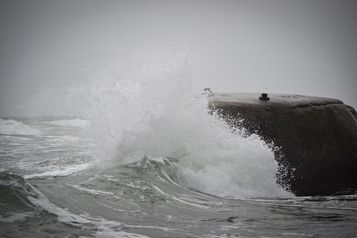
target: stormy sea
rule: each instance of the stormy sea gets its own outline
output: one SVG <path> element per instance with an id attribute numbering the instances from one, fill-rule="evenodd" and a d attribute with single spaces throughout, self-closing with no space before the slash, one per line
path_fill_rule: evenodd
<path id="1" fill-rule="evenodd" d="M 208 238 L 227 237 L 357 237 L 357 195 L 306 197 L 296 197 L 277 184 L 277 163 L 274 158 L 274 147 L 266 143 L 257 135 L 248 135 L 243 128 L 232 128 L 218 115 L 208 112 L 206 95 L 192 92 L 182 80 L 167 81 L 155 79 L 149 83 L 130 81 L 122 84 L 117 81 L 105 82 L 86 88 L 77 87 L 73 93 L 89 100 L 76 106 L 79 99 L 69 101 L 74 112 L 88 107 L 81 117 L 55 116 L 8 117 L 0 119 L 0 237 L 178 237 L 203 237 Z"/>

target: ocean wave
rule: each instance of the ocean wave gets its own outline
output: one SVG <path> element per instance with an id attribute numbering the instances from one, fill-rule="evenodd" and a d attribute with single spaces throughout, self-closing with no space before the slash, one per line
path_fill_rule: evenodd
<path id="1" fill-rule="evenodd" d="M 50 170 L 40 173 L 25 175 L 24 178 L 28 179 L 38 177 L 62 177 L 70 175 L 85 170 L 89 168 L 91 164 L 89 163 L 87 163 L 85 164 L 71 165 L 67 167 Z"/>
<path id="2" fill-rule="evenodd" d="M 88 90 L 85 91 L 88 99 L 93 99 L 88 110 L 88 117 L 91 123 L 88 133 L 94 140 L 95 146 L 95 158 L 109 167 L 141 160 L 145 154 L 151 156 L 148 160 L 140 162 L 150 166 L 154 164 L 153 158 L 175 158 L 179 161 L 177 171 L 176 182 L 205 193 L 227 198 L 278 197 L 291 196 L 276 183 L 278 170 L 278 164 L 274 157 L 272 149 L 257 135 L 248 136 L 242 128 L 232 128 L 219 116 L 219 112 L 211 112 L 207 107 L 207 95 L 204 96 L 190 76 L 186 74 L 186 69 L 179 66 L 166 73 L 145 77 L 145 80 L 134 78 L 130 80 L 118 78 L 105 80 L 99 77 L 88 85 Z"/>
<path id="3" fill-rule="evenodd" d="M 154 174 L 162 181 L 178 186 L 180 186 L 176 180 L 178 161 L 177 159 L 168 157 L 169 158 L 159 157 L 144 156 L 144 158 L 136 162 L 128 163 L 130 164 L 123 165 L 124 167 L 133 168 L 142 172 L 144 172 Z"/>
<path id="4" fill-rule="evenodd" d="M 1 214 L 0 222 L 12 222 L 17 220 L 21 220 L 31 215 L 31 214 L 35 209 L 35 207 L 29 199 L 31 197 L 37 197 L 37 193 L 34 191 L 32 186 L 26 182 L 24 178 L 16 174 L 5 171 L 6 172 L 0 172 L 0 192 L 1 196 L 0 203 L 0 216 Z"/>
<path id="5" fill-rule="evenodd" d="M 69 184 L 68 186 L 70 186 L 74 188 L 79 191 L 85 192 L 90 194 L 99 195 L 104 195 L 102 196 L 110 195 L 114 195 L 113 192 L 104 191 L 93 189 L 89 189 L 84 187 L 80 185 L 73 185 Z"/>
<path id="6" fill-rule="evenodd" d="M 59 126 L 69 126 L 74 127 L 85 128 L 89 126 L 90 122 L 87 120 L 85 120 L 77 118 L 75 119 L 71 119 L 55 120 L 46 122 L 46 124 L 49 124 Z"/>
<path id="7" fill-rule="evenodd" d="M 87 214 L 75 214 L 54 204 L 37 189 L 29 183 L 24 178 L 19 175 L 5 171 L 6 172 L 0 172 L 0 192 L 1 196 L 0 201 L 0 225 L 9 224 L 9 229 L 17 229 L 16 227 L 21 223 L 27 224 L 37 219 L 49 219 L 49 216 L 60 227 L 62 223 L 70 225 L 77 228 L 82 231 L 87 231 L 90 236 L 103 237 L 117 237 L 140 238 L 146 238 L 147 236 L 122 231 L 125 225 L 117 221 L 107 220 L 101 217 L 92 217 Z M 22 236 L 26 236 L 24 232 L 22 235 L 21 231 L 15 231 Z M 47 224 L 40 224 L 41 228 Z M 3 234 L 0 230 L 0 236 Z"/>
<path id="8" fill-rule="evenodd" d="M 40 130 L 36 129 L 24 124 L 24 123 L 15 120 L 9 119 L 1 119 L 0 117 L 0 134 L 11 135 L 37 135 L 35 136 L 41 135 L 41 134 Z"/>
<path id="9" fill-rule="evenodd" d="M 0 213 L 0 222 L 7 223 L 11 223 L 15 222 L 22 221 L 29 218 L 29 217 L 33 216 L 33 212 L 26 212 L 22 213 L 9 213 L 8 216 L 2 216 Z"/>
<path id="10" fill-rule="evenodd" d="M 38 198 L 31 197 L 29 198 L 32 203 L 47 212 L 51 214 L 56 216 L 59 222 L 73 226 L 78 228 L 81 230 L 88 231 L 97 237 L 116 237 L 139 238 L 145 238 L 148 236 L 140 235 L 135 233 L 131 233 L 123 231 L 126 225 L 118 221 L 108 220 L 102 217 L 93 217 L 88 214 L 76 214 L 69 211 L 58 206 L 47 199 L 42 193 L 37 190 L 38 195 L 39 194 Z"/>
<path id="11" fill-rule="evenodd" d="M 252 164 L 241 164 L 239 160 L 224 160 L 217 156 L 217 161 L 206 164 L 202 164 L 199 166 L 172 158 L 157 157 L 145 156 L 142 160 L 124 165 L 129 168 L 133 168 L 143 173 L 156 175 L 158 179 L 168 184 L 181 187 L 185 187 L 191 190 L 217 197 L 226 198 L 240 199 L 264 197 L 268 197 L 275 198 L 282 197 L 286 198 L 291 197 L 291 194 L 276 186 L 275 181 L 266 179 L 266 175 L 259 172 L 260 168 L 259 164 L 252 162 Z M 162 194 L 166 193 L 156 186 L 153 187 Z"/>

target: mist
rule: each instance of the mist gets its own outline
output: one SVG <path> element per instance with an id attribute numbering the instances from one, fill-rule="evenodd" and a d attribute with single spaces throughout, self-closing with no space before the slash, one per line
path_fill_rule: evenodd
<path id="1" fill-rule="evenodd" d="M 210 87 L 213 91 L 287 93 L 329 97 L 341 99 L 347 104 L 357 107 L 356 89 L 357 85 L 357 3 L 353 1 L 308 0 L 230 1 L 92 1 L 76 0 L 72 1 L 30 0 L 26 1 L 0 0 L 0 116 L 74 115 L 79 109 L 71 106 L 71 97 L 65 96 L 77 91 L 73 89 L 96 80 L 100 82 L 108 78 L 124 77 L 129 80 L 132 76 L 145 79 L 145 75 L 155 75 L 178 68 L 188 72 L 193 81 L 200 87 Z M 82 89 L 82 95 L 74 100 L 77 101 L 86 96 Z"/>

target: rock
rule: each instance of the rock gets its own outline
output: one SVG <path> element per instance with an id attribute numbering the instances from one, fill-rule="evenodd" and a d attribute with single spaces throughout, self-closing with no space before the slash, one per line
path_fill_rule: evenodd
<path id="1" fill-rule="evenodd" d="M 270 100 L 258 100 L 260 94 L 234 93 L 218 93 L 210 95 L 210 108 L 218 111 L 231 125 L 244 127 L 248 133 L 258 133 L 268 144 L 272 143 L 280 149 L 275 150 L 275 157 L 279 164 L 278 183 L 285 187 L 298 196 L 304 196 L 342 194 L 350 194 L 357 191 L 357 117 L 356 111 L 351 107 L 336 99 L 291 95 L 269 94 Z"/>

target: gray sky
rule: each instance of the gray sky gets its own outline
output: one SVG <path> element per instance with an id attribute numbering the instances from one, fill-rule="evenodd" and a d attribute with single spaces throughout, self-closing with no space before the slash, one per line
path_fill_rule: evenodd
<path id="1" fill-rule="evenodd" d="M 116 57 L 123 61 L 143 47 L 150 45 L 158 46 L 187 54 L 187 60 L 193 64 L 193 76 L 215 91 L 227 91 L 292 93 L 339 98 L 357 108 L 357 2 L 353 0 L 290 0 L 200 1 L 196 0 L 186 1 L 144 1 L 38 0 L 0 0 L 0 116 L 19 115 L 24 113 L 21 106 L 38 94 L 45 88 L 49 88 L 61 95 L 74 82 L 87 77 L 87 70 L 92 64 L 96 64 L 107 57 Z"/>

